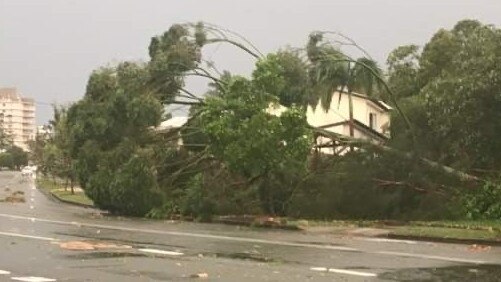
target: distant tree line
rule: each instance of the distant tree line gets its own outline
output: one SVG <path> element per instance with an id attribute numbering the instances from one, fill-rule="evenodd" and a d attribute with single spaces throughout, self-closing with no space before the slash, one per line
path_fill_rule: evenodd
<path id="1" fill-rule="evenodd" d="M 0 122 L 0 168 L 6 168 L 12 170 L 18 170 L 22 167 L 28 165 L 28 153 L 23 150 L 23 149 L 18 147 L 13 144 L 12 138 L 3 128 Z"/>

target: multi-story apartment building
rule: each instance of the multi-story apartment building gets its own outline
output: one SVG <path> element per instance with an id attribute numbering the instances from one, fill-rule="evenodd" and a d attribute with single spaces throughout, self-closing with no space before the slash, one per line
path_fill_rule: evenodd
<path id="1" fill-rule="evenodd" d="M 14 145 L 28 151 L 28 142 L 34 139 L 36 129 L 35 128 L 35 104 L 33 99 L 21 97 L 16 88 L 0 88 L 0 123 L 5 132 L 9 135 L 12 140 Z"/>

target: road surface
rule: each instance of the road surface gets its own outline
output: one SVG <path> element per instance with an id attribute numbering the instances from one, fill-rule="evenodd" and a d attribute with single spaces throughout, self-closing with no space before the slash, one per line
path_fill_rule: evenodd
<path id="1" fill-rule="evenodd" d="M 24 197 L 25 203 L 0 202 L 0 281 L 204 281 L 419 281 L 501 281 L 501 247 L 493 247 L 474 252 L 466 245 L 389 240 L 303 232 L 257 229 L 223 225 L 124 218 L 104 216 L 97 210 L 73 206 L 57 202 L 48 198 L 35 187 L 33 180 L 23 178 L 18 172 L 0 172 L 0 199 L 16 193 Z"/>

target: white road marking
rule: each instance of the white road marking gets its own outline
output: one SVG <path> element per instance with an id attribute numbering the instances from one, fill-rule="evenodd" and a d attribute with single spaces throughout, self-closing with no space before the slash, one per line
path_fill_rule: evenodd
<path id="1" fill-rule="evenodd" d="M 8 236 L 12 237 L 16 237 L 32 239 L 48 241 L 54 241 L 57 239 L 46 237 L 36 236 L 21 234 L 6 232 L 0 232 L 0 235 Z"/>
<path id="2" fill-rule="evenodd" d="M 235 237 L 220 235 L 216 235 L 200 233 L 194 233 L 171 231 L 166 231 L 150 229 L 144 229 L 125 227 L 97 224 L 82 223 L 53 220 L 41 218 L 36 218 L 37 222 L 42 222 L 63 225 L 76 225 L 80 227 L 88 227 L 109 230 L 113 230 L 162 235 L 181 236 L 185 237 L 200 238 L 223 240 L 237 242 L 243 242 L 259 244 L 266 244 L 293 247 L 302 247 L 315 249 L 330 250 L 357 252 L 362 252 L 361 250 L 349 247 L 303 243 L 290 242 L 243 237 Z M 376 251 L 374 252 L 364 252 L 364 253 L 388 255 L 406 257 L 411 257 L 425 259 L 440 260 L 444 261 L 457 262 L 476 264 L 489 264 L 495 262 L 491 262 L 476 260 L 472 260 L 457 258 L 426 255 L 384 251 Z M 27 217 L 0 213 L 0 217 L 23 220 L 32 220 L 32 217 Z"/>
<path id="3" fill-rule="evenodd" d="M 355 239 L 359 240 L 372 242 L 391 243 L 396 243 L 413 244 L 418 244 L 418 242 L 417 241 L 407 240 L 390 239 L 382 238 L 368 238 L 360 237 Z"/>
<path id="4" fill-rule="evenodd" d="M 56 281 L 56 279 L 55 279 L 40 277 L 28 276 L 30 277 L 13 277 L 10 279 L 17 281 L 34 282 L 49 282 Z"/>
<path id="5" fill-rule="evenodd" d="M 12 273 L 10 271 L 0 270 L 0 275 L 8 275 Z"/>
<path id="6" fill-rule="evenodd" d="M 359 250 L 355 248 L 329 245 L 321 245 L 306 243 L 301 243 L 291 242 L 260 239 L 245 237 L 234 237 L 221 235 L 217 235 L 198 233 L 194 233 L 170 231 L 166 231 L 150 229 L 144 229 L 125 227 L 97 224 L 80 223 L 46 219 L 42 218 L 37 218 L 37 222 L 43 222 L 64 225 L 77 225 L 80 227 L 87 227 L 111 230 L 115 230 L 132 232 L 165 235 L 212 239 L 240 242 L 269 244 L 274 245 L 296 247 L 304 247 L 308 248 L 330 250 L 345 251 L 358 252 Z M 28 217 L 6 214 L 0 214 L 0 217 L 4 217 L 14 219 L 29 220 L 32 219 Z"/>
<path id="7" fill-rule="evenodd" d="M 428 259 L 445 261 L 454 262 L 466 263 L 477 264 L 486 264 L 490 263 L 485 261 L 479 260 L 472 260 L 459 258 L 449 257 L 438 256 L 421 254 L 407 253 L 399 252 L 382 251 L 378 252 L 375 252 L 378 254 L 391 255 L 416 258 Z"/>
<path id="8" fill-rule="evenodd" d="M 311 267 L 310 270 L 314 271 L 323 272 L 327 272 L 328 270 L 327 268 L 323 267 Z"/>
<path id="9" fill-rule="evenodd" d="M 30 209 L 34 209 L 34 206 L 32 205 L 30 205 Z"/>
<path id="10" fill-rule="evenodd" d="M 357 276 L 370 277 L 375 277 L 378 275 L 374 273 L 364 272 L 354 271 L 350 270 L 340 269 L 329 268 L 328 271 L 329 272 L 341 274 L 353 275 Z"/>
<path id="11" fill-rule="evenodd" d="M 180 252 L 169 251 L 153 249 L 138 249 L 138 251 L 155 254 L 169 255 L 174 256 L 180 256 L 184 254 Z"/>

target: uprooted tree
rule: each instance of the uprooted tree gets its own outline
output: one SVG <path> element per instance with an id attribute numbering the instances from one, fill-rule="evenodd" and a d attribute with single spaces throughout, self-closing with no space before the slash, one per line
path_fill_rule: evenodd
<path id="1" fill-rule="evenodd" d="M 399 47 L 389 56 L 389 80 L 362 48 L 341 33 L 313 32 L 304 49 L 287 49 L 265 55 L 237 33 L 204 23 L 174 25 L 165 33 L 152 39 L 149 48 L 150 60 L 144 63 L 127 62 L 97 70 L 90 76 L 84 98 L 67 109 L 65 122 L 67 154 L 71 160 L 71 168 L 85 192 L 99 207 L 124 214 L 161 216 L 165 213 L 182 213 L 197 216 L 201 213 L 256 212 L 285 215 L 290 214 L 301 215 L 299 203 L 314 203 L 317 196 L 328 202 L 330 190 L 348 191 L 350 180 L 358 179 L 358 187 L 367 187 L 367 195 L 385 194 L 386 204 L 397 206 L 393 210 L 374 213 L 381 217 L 398 217 L 399 207 L 407 206 L 401 211 L 426 207 L 420 195 L 442 195 L 443 199 L 455 198 L 463 190 L 452 187 L 470 186 L 479 181 L 479 175 L 471 175 L 473 169 L 487 169 L 496 165 L 495 150 L 499 146 L 481 141 L 484 137 L 495 141 L 496 122 L 490 120 L 495 114 L 496 97 L 499 60 L 499 30 L 469 20 L 458 24 L 453 31 L 440 31 L 427 45 L 421 54 L 416 46 Z M 353 91 L 360 91 L 389 103 L 396 109 L 393 119 L 393 140 L 384 146 L 308 126 L 305 113 L 308 106 L 322 105 L 324 111 L 331 102 L 332 92 L 345 88 L 349 101 Z M 213 64 L 203 58 L 204 49 L 216 43 L 240 49 L 243 54 L 256 60 L 255 68 L 250 79 L 220 71 Z M 166 106 L 191 106 L 188 123 L 182 128 L 159 134 L 155 129 L 168 113 Z M 324 135 L 342 145 L 361 148 L 344 156 L 316 156 L 311 149 L 316 135 Z M 189 89 L 186 80 L 193 77 L 204 78 L 211 87 L 205 92 L 199 93 Z M 477 61 L 465 56 L 476 48 L 475 41 L 485 43 Z M 345 197 L 360 197 L 355 194 L 343 193 L 333 194 L 341 206 Z M 353 48 L 362 54 L 353 59 L 344 52 L 343 48 Z M 350 209 L 338 209 L 329 213 L 332 218 L 341 212 L 350 217 Z M 375 169 L 376 165 L 390 162 L 389 171 Z M 330 217 L 326 213 L 313 212 L 310 216 Z M 360 160 L 359 168 L 368 172 L 362 174 L 354 164 Z M 353 127 L 353 119 L 350 113 L 350 133 Z M 311 189 L 314 182 L 323 189 Z M 407 194 L 412 190 L 412 197 L 394 196 Z M 178 148 L 180 135 L 184 144 Z M 476 152 L 484 157 L 472 158 Z M 452 112 L 462 114 L 454 119 Z M 354 215 L 367 216 L 366 212 Z M 491 55 L 481 59 L 481 54 Z M 330 184 L 321 179 L 331 179 Z M 375 205 L 383 210 L 385 205 Z"/>

